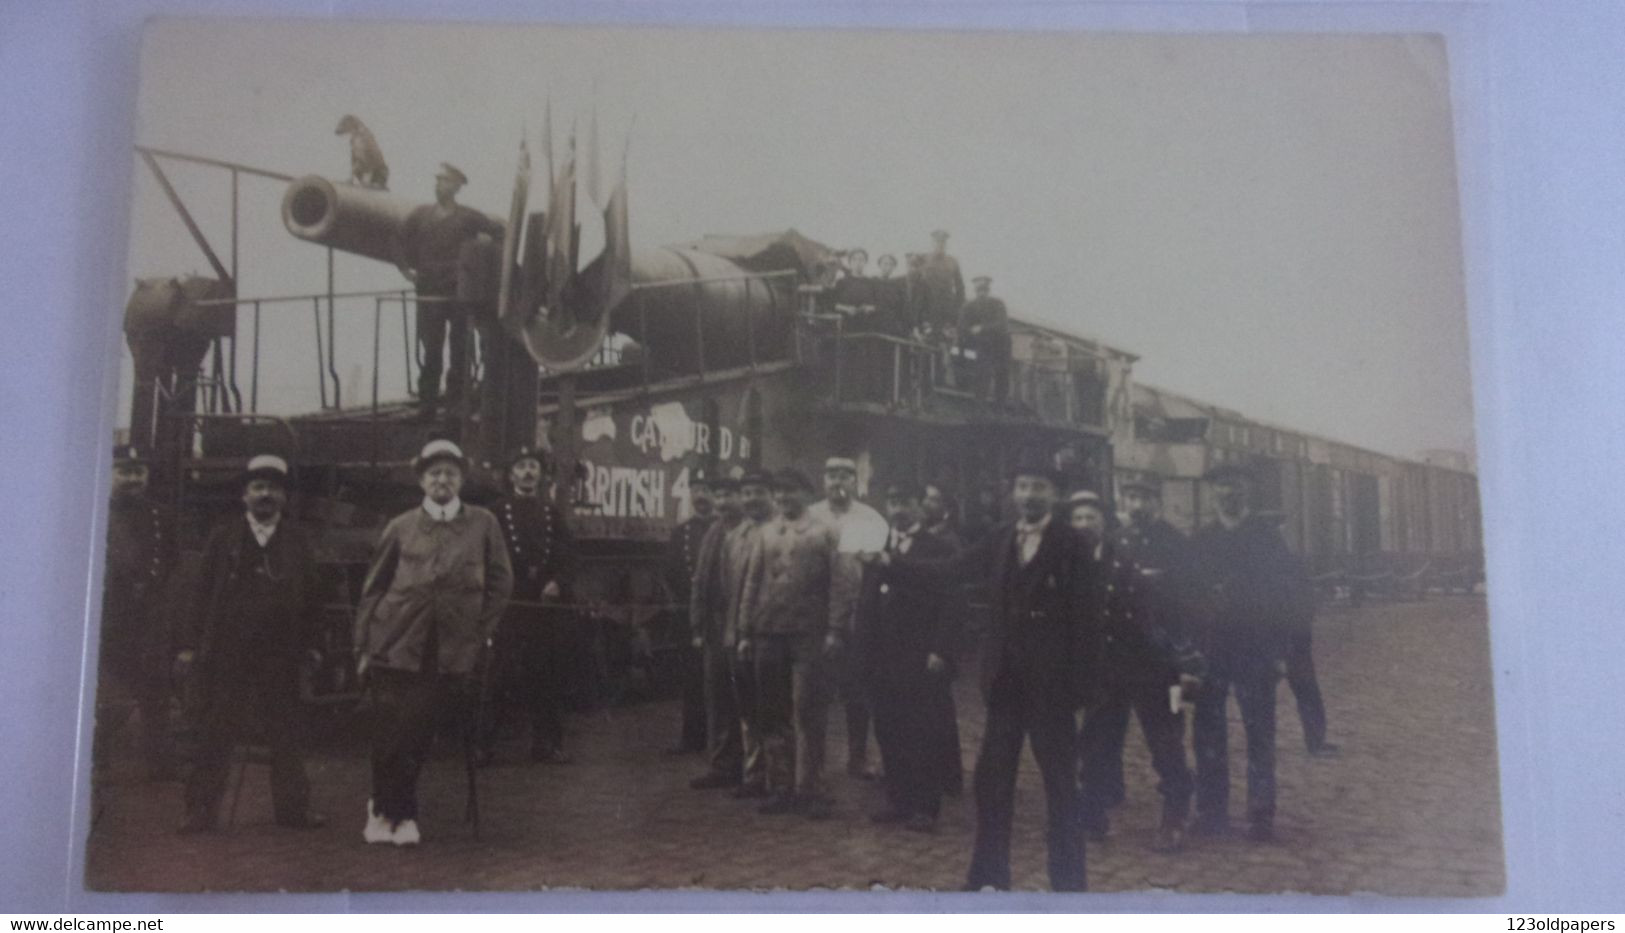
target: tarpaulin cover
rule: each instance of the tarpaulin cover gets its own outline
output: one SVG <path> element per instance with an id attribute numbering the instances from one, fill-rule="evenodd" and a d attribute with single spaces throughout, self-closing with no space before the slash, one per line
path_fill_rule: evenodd
<path id="1" fill-rule="evenodd" d="M 691 242 L 678 244 L 676 248 L 697 251 L 725 258 L 752 272 L 770 272 L 793 270 L 810 277 L 817 265 L 831 261 L 835 255 L 831 249 L 790 229 L 783 232 L 744 236 L 708 235 Z"/>

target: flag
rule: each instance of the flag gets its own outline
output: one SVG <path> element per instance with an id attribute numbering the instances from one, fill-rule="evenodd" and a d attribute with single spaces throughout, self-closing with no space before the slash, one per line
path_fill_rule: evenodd
<path id="1" fill-rule="evenodd" d="M 631 291 L 632 278 L 631 265 L 631 248 L 628 213 L 627 165 L 630 137 L 628 132 L 627 144 L 623 149 L 620 171 L 604 212 L 605 246 L 602 258 L 602 274 L 599 292 L 603 302 L 603 314 L 607 317 Z"/>
<path id="2" fill-rule="evenodd" d="M 591 208 L 580 213 L 577 252 L 574 268 L 577 273 L 583 273 L 605 250 L 605 230 L 600 178 L 598 135 L 598 121 L 595 108 L 590 115 L 587 133 L 584 172 L 585 191 Z"/>
<path id="3" fill-rule="evenodd" d="M 511 314 L 518 314 L 523 304 L 515 299 L 515 273 L 525 228 L 525 210 L 527 205 L 531 171 L 530 157 L 524 131 L 522 132 L 519 147 L 519 157 L 503 246 L 498 303 L 498 321 L 507 323 Z"/>
<path id="4" fill-rule="evenodd" d="M 563 309 L 562 295 L 574 277 L 576 228 L 575 217 L 575 138 L 573 129 L 567 146 L 564 164 L 553 184 L 547 219 L 546 305 L 550 317 L 558 315 Z"/>

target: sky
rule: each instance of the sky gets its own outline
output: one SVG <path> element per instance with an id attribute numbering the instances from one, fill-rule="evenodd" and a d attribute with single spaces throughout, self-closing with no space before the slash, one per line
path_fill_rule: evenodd
<path id="1" fill-rule="evenodd" d="M 540 167 L 543 115 L 551 102 L 555 151 L 597 112 L 605 178 L 613 178 L 625 147 L 634 245 L 794 228 L 833 247 L 864 245 L 871 255 L 929 250 L 929 231 L 943 226 L 966 275 L 987 274 L 1014 315 L 1088 335 L 1140 356 L 1134 378 L 1269 422 L 1408 457 L 1430 448 L 1473 450 L 1461 240 L 1445 46 L 1427 36 L 1212 36 L 566 28 L 153 20 L 144 36 L 137 141 L 294 174 L 348 175 L 348 146 L 332 132 L 341 114 L 356 113 L 372 128 L 390 164 L 392 192 L 427 202 L 438 162 L 453 161 L 472 179 L 460 200 L 493 213 L 506 213 L 520 136 L 527 133 Z M 326 289 L 325 251 L 293 239 L 280 224 L 280 184 L 245 177 L 240 193 L 239 295 L 289 294 Z M 310 305 L 269 308 L 262 326 L 261 410 L 304 411 L 318 404 Z M 133 157 L 130 278 L 209 270 L 144 166 Z M 230 179 L 214 170 L 174 165 L 169 175 L 218 251 L 229 252 Z M 350 404 L 371 381 L 372 304 L 341 304 L 336 364 Z M 334 269 L 338 290 L 402 287 L 393 267 L 341 254 Z M 398 311 L 383 342 L 383 395 L 403 396 Z M 247 386 L 246 314 L 238 381 Z"/>

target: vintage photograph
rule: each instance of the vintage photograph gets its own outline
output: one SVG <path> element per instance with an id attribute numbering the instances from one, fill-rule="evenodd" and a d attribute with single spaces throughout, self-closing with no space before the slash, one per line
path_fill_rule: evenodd
<path id="1" fill-rule="evenodd" d="M 132 172 L 127 304 L 105 314 L 122 338 L 96 667 L 85 886 L 98 891 L 928 890 L 1137 891 L 1489 896 L 1505 886 L 1448 47 L 1438 35 L 1200 35 L 479 26 L 163 19 L 146 26 L 133 153 L 108 170 Z"/>

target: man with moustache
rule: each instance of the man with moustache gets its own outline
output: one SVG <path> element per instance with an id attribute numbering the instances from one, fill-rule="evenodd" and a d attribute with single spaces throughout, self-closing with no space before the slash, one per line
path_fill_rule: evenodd
<path id="1" fill-rule="evenodd" d="M 1108 536 L 1105 505 L 1094 491 L 1078 491 L 1068 499 L 1069 521 L 1105 577 L 1103 700 L 1087 709 L 1080 735 L 1084 826 L 1091 839 L 1105 840 L 1109 824 L 1107 809 L 1121 800 L 1123 747 L 1130 710 L 1137 714 L 1159 781 L 1158 789 L 1163 801 L 1161 820 L 1152 848 L 1161 853 L 1181 849 L 1194 784 L 1184 750 L 1184 719 L 1171 701 L 1170 688 L 1180 685 L 1180 659 L 1190 657 L 1189 650 L 1182 650 L 1150 590 L 1162 570 L 1149 572 L 1130 558 L 1120 536 Z"/>
<path id="2" fill-rule="evenodd" d="M 813 490 L 812 481 L 797 470 L 785 469 L 776 476 L 775 494 L 780 515 L 762 529 L 759 555 L 745 581 L 743 595 L 743 636 L 738 650 L 754 657 L 768 787 L 776 795 L 759 809 L 763 814 L 801 813 L 811 820 L 828 819 L 833 807 L 824 787 L 823 767 L 831 673 L 849 639 L 858 576 L 856 559 L 841 553 L 841 531 L 813 515 L 807 505 Z"/>
<path id="3" fill-rule="evenodd" d="M 1251 510 L 1251 476 L 1244 467 L 1226 463 L 1206 474 L 1214 492 L 1215 520 L 1202 527 L 1192 539 L 1193 590 L 1201 602 L 1203 628 L 1200 641 L 1210 669 L 1197 698 L 1193 727 L 1197 766 L 1196 817 L 1192 834 L 1211 836 L 1228 833 L 1229 768 L 1227 742 L 1227 703 L 1233 689 L 1240 710 L 1247 741 L 1247 800 L 1248 838 L 1256 843 L 1272 841 L 1275 810 L 1276 690 L 1290 626 L 1308 596 L 1307 586 L 1274 521 Z"/>
<path id="4" fill-rule="evenodd" d="M 878 554 L 886 544 L 890 531 L 884 516 L 857 498 L 858 482 L 856 461 L 849 457 L 833 456 L 826 459 L 823 476 L 824 499 L 808 508 L 814 518 L 832 524 L 840 534 L 840 550 L 845 561 L 852 562 L 848 569 L 854 580 L 862 573 L 855 562 L 860 554 Z M 848 748 L 847 775 L 863 780 L 873 780 L 876 775 L 868 766 L 867 759 L 871 715 L 864 674 L 865 664 L 861 640 L 846 644 L 837 674 L 839 692 L 845 708 Z M 854 630 L 850 623 L 845 630 Z"/>
<path id="5" fill-rule="evenodd" d="M 758 569 L 761 557 L 763 531 L 777 515 L 773 495 L 774 478 L 764 470 L 753 468 L 745 473 L 740 482 L 740 496 L 744 520 L 723 536 L 718 575 L 719 594 L 726 606 L 722 619 L 721 644 L 729 648 L 731 677 L 738 714 L 742 763 L 740 784 L 732 794 L 737 799 L 756 799 L 768 796 L 765 756 L 762 743 L 763 727 L 754 657 L 746 640 L 744 584 Z"/>
<path id="6" fill-rule="evenodd" d="M 207 538 L 192 621 L 182 647 L 182 660 L 198 664 L 203 698 L 196 766 L 186 781 L 184 834 L 213 831 L 226 785 L 233 745 L 257 736 L 269 747 L 271 791 L 276 824 L 305 830 L 325 825 L 325 818 L 309 811 L 310 785 L 303 765 L 299 695 L 300 666 L 315 650 L 319 617 L 319 592 L 313 544 L 307 533 L 283 513 L 287 500 L 288 465 L 279 455 L 259 455 L 250 460 L 241 478 L 246 513 L 215 528 Z"/>
<path id="7" fill-rule="evenodd" d="M 139 716 L 140 731 L 137 742 L 148 779 L 166 780 L 174 777 L 174 762 L 168 727 L 171 636 L 163 616 L 163 599 L 179 554 L 172 513 L 148 496 L 149 466 L 133 447 L 121 446 L 114 451 L 102 617 L 102 636 L 99 662 L 98 719 L 93 746 L 93 765 L 99 772 L 110 766 L 108 749 L 123 722 L 107 715 L 118 699 L 133 704 Z"/>
<path id="8" fill-rule="evenodd" d="M 698 569 L 703 539 L 717 520 L 713 484 L 709 474 L 702 470 L 694 470 L 689 481 L 689 504 L 692 515 L 673 529 L 666 552 L 666 579 L 674 602 L 681 607 L 690 608 L 695 576 Z M 689 644 L 680 650 L 681 708 L 681 729 L 679 741 L 666 752 L 671 755 L 697 754 L 709 749 L 703 666 L 703 650 L 698 646 Z M 688 627 L 692 631 L 696 630 L 695 620 L 691 616 Z"/>
<path id="9" fill-rule="evenodd" d="M 511 493 L 492 504 L 492 511 L 499 522 L 513 572 L 512 601 L 503 614 L 496 641 L 503 690 L 517 705 L 531 732 L 530 760 L 537 763 L 568 764 L 572 760 L 563 747 L 563 696 L 569 672 L 571 620 L 562 606 L 568 601 L 574 574 L 574 547 L 567 518 L 546 494 L 547 459 L 542 451 L 523 446 L 511 456 L 507 477 Z M 482 758 L 491 760 L 497 730 L 488 727 L 482 736 Z"/>
<path id="10" fill-rule="evenodd" d="M 870 817 L 878 824 L 899 823 L 911 831 L 933 832 L 946 782 L 940 752 L 949 742 L 942 730 L 957 727 L 951 719 L 945 722 L 941 712 L 951 704 L 950 683 L 955 635 L 947 609 L 948 589 L 936 581 L 892 571 L 894 566 L 911 561 L 945 560 L 957 554 L 951 545 L 926 533 L 920 519 L 918 490 L 909 483 L 896 483 L 887 488 L 886 505 L 892 533 L 883 552 L 863 555 L 865 566 L 856 622 L 866 649 L 865 676 L 870 687 L 876 737 L 882 756 L 887 807 Z"/>
<path id="11" fill-rule="evenodd" d="M 735 788 L 743 782 L 743 754 L 739 710 L 732 681 L 731 662 L 738 636 L 729 626 L 729 611 L 735 595 L 726 586 L 724 543 L 730 534 L 745 522 L 738 480 L 720 476 L 710 488 L 716 499 L 716 520 L 709 524 L 698 547 L 689 602 L 691 647 L 700 654 L 709 770 L 689 783 L 692 789 Z"/>
<path id="12" fill-rule="evenodd" d="M 957 502 L 942 484 L 930 481 L 921 488 L 920 513 L 923 534 L 941 543 L 950 554 L 957 555 L 965 546 L 955 527 Z M 944 704 L 938 711 L 938 734 L 944 738 L 944 745 L 936 752 L 944 777 L 943 791 L 946 796 L 957 798 L 963 795 L 964 785 L 963 751 L 959 733 L 956 704 L 951 690 L 940 693 L 939 700 Z M 947 628 L 953 639 L 947 644 L 949 661 L 953 663 L 959 657 L 964 627 L 965 607 L 971 599 L 965 587 L 956 581 L 948 585 L 949 596 L 944 607 Z"/>
<path id="13" fill-rule="evenodd" d="M 420 505 L 394 518 L 384 530 L 363 586 L 356 618 L 355 642 L 360 671 L 373 695 L 377 722 L 372 754 L 372 792 L 363 839 L 370 844 L 418 845 L 419 841 L 417 783 L 440 721 L 457 712 L 467 718 L 478 698 L 474 676 L 486 655 L 513 588 L 513 572 L 501 525 L 491 512 L 460 500 L 468 463 L 459 447 L 446 439 L 428 442 L 413 463 L 424 497 Z"/>
<path id="14" fill-rule="evenodd" d="M 966 890 L 1011 887 L 1010 858 L 1016 783 L 1022 748 L 1030 737 L 1045 789 L 1049 882 L 1056 891 L 1086 891 L 1086 856 L 1077 785 L 1074 714 L 1098 693 L 1101 603 L 1106 592 L 1100 571 L 1079 537 L 1053 513 L 1060 479 L 1052 463 L 1036 458 L 1021 461 L 1011 476 L 1011 492 L 1018 518 L 991 531 L 982 541 L 953 560 L 934 565 L 896 564 L 908 577 L 921 571 L 945 574 L 947 579 L 985 578 L 993 599 L 982 648 L 980 685 L 986 706 L 986 725 L 973 779 L 978 821 Z"/>

